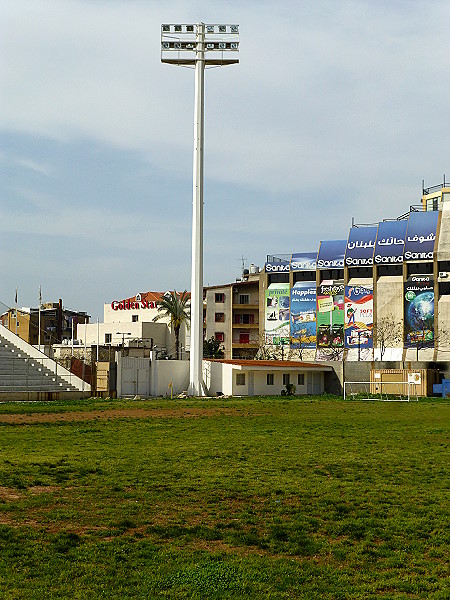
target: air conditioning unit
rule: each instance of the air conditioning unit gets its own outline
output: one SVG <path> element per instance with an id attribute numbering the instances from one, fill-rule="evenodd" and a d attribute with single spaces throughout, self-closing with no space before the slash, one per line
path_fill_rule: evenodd
<path id="1" fill-rule="evenodd" d="M 442 271 L 444 272 L 439 272 L 438 277 L 441 278 L 447 278 L 448 276 L 448 272 L 446 272 Z"/>

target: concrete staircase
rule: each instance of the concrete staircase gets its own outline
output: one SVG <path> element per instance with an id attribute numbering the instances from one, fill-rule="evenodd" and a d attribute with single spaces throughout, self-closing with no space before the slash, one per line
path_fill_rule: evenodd
<path id="1" fill-rule="evenodd" d="M 91 386 L 79 378 L 35 348 L 24 341 L 6 328 L 0 324 L 0 393 L 3 397 L 6 393 L 14 398 L 19 394 L 37 394 L 37 399 L 46 398 L 73 397 L 74 392 L 79 396 L 90 396 Z"/>

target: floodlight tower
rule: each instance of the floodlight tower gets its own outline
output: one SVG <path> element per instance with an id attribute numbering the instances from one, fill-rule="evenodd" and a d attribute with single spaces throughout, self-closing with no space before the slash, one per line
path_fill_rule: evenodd
<path id="1" fill-rule="evenodd" d="M 161 28 L 161 62 L 175 65 L 195 67 L 194 147 L 193 164 L 193 204 L 192 237 L 191 299 L 190 383 L 188 389 L 188 395 L 199 396 L 204 395 L 202 369 L 203 347 L 203 156 L 204 134 L 204 69 L 209 66 L 222 66 L 238 63 L 239 39 L 239 25 L 214 25 L 198 23 L 196 24 L 163 24 Z"/>

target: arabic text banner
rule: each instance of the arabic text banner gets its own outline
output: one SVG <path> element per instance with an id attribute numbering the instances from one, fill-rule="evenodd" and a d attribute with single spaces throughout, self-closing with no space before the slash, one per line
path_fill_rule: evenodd
<path id="1" fill-rule="evenodd" d="M 399 221 L 388 221 L 379 223 L 374 258 L 374 264 L 394 264 L 403 262 L 403 253 L 404 249 L 406 232 L 408 220 L 401 220 Z"/>
<path id="2" fill-rule="evenodd" d="M 272 345 L 289 345 L 290 324 L 289 303 L 290 298 L 289 293 L 289 283 L 276 283 L 270 285 L 265 294 L 265 343 Z"/>
<path id="3" fill-rule="evenodd" d="M 377 226 L 372 226 L 368 227 L 352 227 L 350 230 L 345 257 L 345 264 L 350 267 L 355 266 L 369 266 L 373 265 L 373 258 L 377 233 Z"/>
<path id="4" fill-rule="evenodd" d="M 356 348 L 360 349 L 373 347 L 373 291 L 372 286 L 367 285 L 363 286 L 354 285 L 345 287 L 345 346 L 348 348 Z"/>
<path id="5" fill-rule="evenodd" d="M 422 276 L 418 275 L 410 277 L 404 285 L 404 324 L 405 330 L 404 334 L 405 346 L 418 348 L 431 347 L 434 345 L 434 291 L 433 278 L 430 276 Z"/>
<path id="6" fill-rule="evenodd" d="M 432 261 L 435 242 L 438 219 L 439 215 L 438 211 L 411 212 L 409 219 L 405 244 L 404 261 L 419 260 L 425 260 Z"/>
<path id="7" fill-rule="evenodd" d="M 291 290 L 291 305 L 290 309 L 291 323 L 290 333 L 291 337 L 291 348 L 315 348 L 316 344 L 316 291 L 315 282 L 297 282 Z"/>

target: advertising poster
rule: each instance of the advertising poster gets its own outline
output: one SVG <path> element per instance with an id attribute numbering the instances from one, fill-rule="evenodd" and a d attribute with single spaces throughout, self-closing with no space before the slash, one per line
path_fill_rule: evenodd
<path id="1" fill-rule="evenodd" d="M 424 275 L 411 276 L 404 285 L 404 332 L 405 346 L 411 348 L 418 348 L 433 347 L 434 343 L 434 289 L 432 276 Z"/>
<path id="2" fill-rule="evenodd" d="M 291 348 L 316 348 L 316 288 L 314 282 L 296 282 L 291 291 L 291 304 L 290 308 L 291 322 L 290 328 L 291 344 Z"/>
<path id="3" fill-rule="evenodd" d="M 369 226 L 367 227 L 352 227 L 350 230 L 345 257 L 345 265 L 349 267 L 358 266 L 373 266 L 373 258 L 378 226 Z"/>
<path id="4" fill-rule="evenodd" d="M 389 264 L 395 264 L 402 263 L 405 243 L 406 232 L 408 224 L 408 220 L 384 221 L 379 223 L 374 258 L 374 264 L 378 265 Z"/>
<path id="5" fill-rule="evenodd" d="M 366 285 L 364 286 L 353 285 L 345 287 L 345 348 L 356 348 L 360 354 L 363 349 L 373 348 L 373 291 L 372 286 Z"/>
<path id="6" fill-rule="evenodd" d="M 290 336 L 290 315 L 289 308 L 290 304 L 289 287 L 289 283 L 274 283 L 269 286 L 265 293 L 265 343 L 272 345 L 288 345 Z"/>
<path id="7" fill-rule="evenodd" d="M 344 291 L 344 283 L 335 283 L 333 284 L 321 284 L 317 289 L 317 312 L 316 316 L 317 324 L 317 348 L 344 348 L 344 316 L 345 312 Z"/>
<path id="8" fill-rule="evenodd" d="M 411 212 L 409 219 L 405 244 L 404 253 L 404 261 L 419 260 L 425 260 L 432 261 L 439 213 L 438 211 L 431 211 L 427 212 Z"/>

